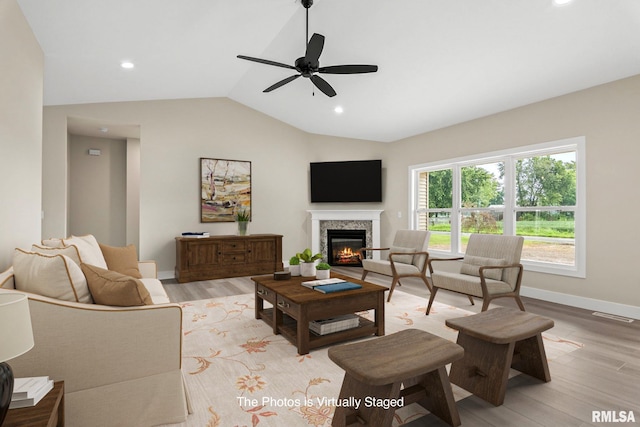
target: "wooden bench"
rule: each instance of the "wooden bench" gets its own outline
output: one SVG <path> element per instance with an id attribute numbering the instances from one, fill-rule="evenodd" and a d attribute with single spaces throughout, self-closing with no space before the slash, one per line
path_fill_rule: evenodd
<path id="1" fill-rule="evenodd" d="M 547 382 L 551 379 L 541 334 L 554 326 L 553 320 L 526 312 L 505 308 L 496 308 L 475 315 L 447 320 L 446 325 L 459 331 L 457 343 L 465 349 L 464 358 L 453 363 L 449 375 L 450 381 L 492 404 L 498 406 L 504 402 L 509 371 L 512 368 Z"/>
<path id="2" fill-rule="evenodd" d="M 349 407 L 337 406 L 331 426 L 364 425 L 379 427 L 391 426 L 395 410 L 399 407 L 417 402 L 453 427 L 460 425 L 460 419 L 445 366 L 453 361 L 463 357 L 464 350 L 459 345 L 421 330 L 409 329 L 397 333 L 359 343 L 336 346 L 329 349 L 328 354 L 330 359 L 346 371 L 339 398 L 340 403 L 350 398 L 356 404 Z"/>

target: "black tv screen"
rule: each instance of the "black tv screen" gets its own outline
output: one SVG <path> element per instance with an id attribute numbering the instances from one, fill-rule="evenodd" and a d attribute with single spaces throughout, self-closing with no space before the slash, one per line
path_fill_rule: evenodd
<path id="1" fill-rule="evenodd" d="M 362 161 L 316 162 L 310 164 L 311 203 L 344 202 L 382 202 L 382 173 L 381 160 L 364 160 Z"/>

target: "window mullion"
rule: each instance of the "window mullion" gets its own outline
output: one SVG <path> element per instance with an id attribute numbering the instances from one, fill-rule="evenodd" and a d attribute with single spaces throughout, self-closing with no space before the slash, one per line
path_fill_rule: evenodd
<path id="1" fill-rule="evenodd" d="M 515 161 L 513 157 L 510 156 L 504 159 L 504 197 L 503 232 L 506 235 L 516 235 L 515 218 L 515 199 L 516 201 L 515 192 Z"/>
<path id="2" fill-rule="evenodd" d="M 461 191 L 461 165 L 454 165 L 452 168 L 452 211 L 450 219 L 451 221 L 451 250 L 453 254 L 460 254 L 461 234 L 461 198 L 462 200 Z"/>

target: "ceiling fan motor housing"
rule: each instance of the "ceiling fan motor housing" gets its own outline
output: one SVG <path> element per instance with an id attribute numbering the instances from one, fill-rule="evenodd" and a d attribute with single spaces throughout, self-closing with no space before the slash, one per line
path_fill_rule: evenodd
<path id="1" fill-rule="evenodd" d="M 301 0 L 302 5 L 306 8 L 308 9 L 309 8 L 313 5 L 313 0 Z"/>

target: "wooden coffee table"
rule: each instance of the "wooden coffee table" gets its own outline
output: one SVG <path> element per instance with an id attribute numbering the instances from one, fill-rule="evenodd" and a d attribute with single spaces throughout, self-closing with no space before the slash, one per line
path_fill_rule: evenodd
<path id="1" fill-rule="evenodd" d="M 371 335 L 383 336 L 385 332 L 384 327 L 384 293 L 388 288 L 334 273 L 330 277 L 343 279 L 350 282 L 360 284 L 363 288 L 326 294 L 301 286 L 302 281 L 314 280 L 312 277 L 293 277 L 288 280 L 274 280 L 273 275 L 253 277 L 255 284 L 255 317 L 272 326 L 274 334 L 281 334 L 296 346 L 300 355 L 308 354 L 311 349 Z M 320 336 L 309 332 L 309 321 L 331 318 L 342 315 L 355 313 L 375 309 L 375 318 L 373 322 L 360 316 L 359 327 Z M 264 301 L 270 303 L 272 307 L 264 308 Z"/>

